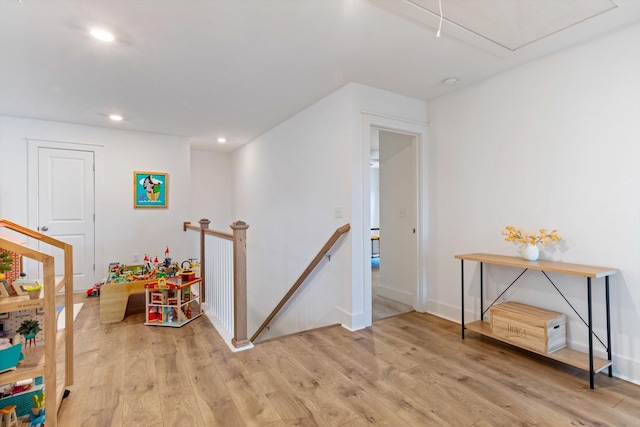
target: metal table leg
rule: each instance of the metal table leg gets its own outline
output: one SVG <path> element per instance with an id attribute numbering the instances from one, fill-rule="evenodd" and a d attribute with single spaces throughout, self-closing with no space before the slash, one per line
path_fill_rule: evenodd
<path id="1" fill-rule="evenodd" d="M 611 334 L 610 308 L 610 304 L 609 281 L 609 276 L 605 276 L 605 281 L 606 303 L 606 312 L 607 334 L 607 346 L 608 360 L 611 361 L 612 359 Z M 609 377 L 612 377 L 612 364 L 608 368 L 608 373 Z"/>
<path id="2" fill-rule="evenodd" d="M 480 308 L 481 316 L 481 321 L 484 321 L 484 309 L 483 288 L 483 262 L 480 262 L 480 300 L 481 310 Z"/>
<path id="3" fill-rule="evenodd" d="M 591 278 L 589 277 L 587 278 L 588 304 L 588 323 L 589 345 L 589 361 L 590 383 L 590 388 L 594 390 L 594 376 L 595 378 L 594 368 L 593 340 L 592 319 L 592 299 Z"/>
<path id="4" fill-rule="evenodd" d="M 462 339 L 466 338 L 465 337 L 465 332 L 464 311 L 464 260 L 461 259 L 461 327 Z"/>

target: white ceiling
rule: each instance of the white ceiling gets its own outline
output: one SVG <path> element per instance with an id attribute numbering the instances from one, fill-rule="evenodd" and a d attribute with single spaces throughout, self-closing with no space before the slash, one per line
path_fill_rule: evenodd
<path id="1" fill-rule="evenodd" d="M 356 82 L 420 99 L 427 100 L 474 83 L 522 63 L 640 21 L 640 0 L 442 0 L 444 20 L 440 39 L 435 36 L 439 21 L 438 0 L 61 0 L 0 0 L 0 114 L 185 136 L 197 147 L 231 152 L 349 82 Z M 101 44 L 87 35 L 90 26 L 111 28 L 118 39 L 112 44 Z M 455 87 L 442 86 L 442 81 L 452 75 L 461 78 Z M 119 112 L 126 120 L 112 124 L 107 116 Z M 214 142 L 218 136 L 225 136 L 229 142 L 222 146 Z"/>
<path id="2" fill-rule="evenodd" d="M 445 1 L 445 7 L 441 10 L 442 2 L 437 0 L 408 0 L 408 1 L 438 17 L 442 15 L 444 19 L 462 28 L 503 48 L 514 51 L 563 30 L 615 8 L 616 4 L 611 0 L 534 0 L 524 1 L 502 0 Z"/>

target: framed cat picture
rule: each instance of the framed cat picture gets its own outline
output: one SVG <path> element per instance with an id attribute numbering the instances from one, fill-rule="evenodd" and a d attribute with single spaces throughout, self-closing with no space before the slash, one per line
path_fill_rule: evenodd
<path id="1" fill-rule="evenodd" d="M 168 173 L 160 172 L 138 171 L 134 171 L 133 176 L 133 202 L 134 208 L 168 208 Z"/>

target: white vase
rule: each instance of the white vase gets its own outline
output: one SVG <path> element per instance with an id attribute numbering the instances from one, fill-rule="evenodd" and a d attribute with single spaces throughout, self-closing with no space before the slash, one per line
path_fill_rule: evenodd
<path id="1" fill-rule="evenodd" d="M 538 259 L 539 255 L 539 249 L 536 245 L 532 245 L 528 244 L 521 250 L 521 254 L 522 258 L 523 258 L 530 261 L 534 261 Z"/>

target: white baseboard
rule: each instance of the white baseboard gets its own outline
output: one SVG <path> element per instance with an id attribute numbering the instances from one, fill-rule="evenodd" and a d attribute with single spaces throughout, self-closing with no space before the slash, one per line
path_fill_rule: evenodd
<path id="1" fill-rule="evenodd" d="M 426 312 L 434 315 L 457 323 L 461 323 L 460 314 L 460 309 L 458 306 L 454 306 L 445 304 L 432 300 L 428 300 L 426 308 L 427 308 Z M 473 313 L 469 313 L 470 317 Z"/>
<path id="2" fill-rule="evenodd" d="M 635 384 L 640 385 L 640 361 L 618 356 L 614 354 L 612 358 L 613 358 L 613 376 Z"/>
<path id="3" fill-rule="evenodd" d="M 337 314 L 339 312 L 340 322 L 341 326 L 350 331 L 353 332 L 370 326 L 370 320 L 365 319 L 364 312 L 362 312 L 355 314 L 351 314 L 342 309 L 343 308 L 336 307 Z"/>
<path id="4" fill-rule="evenodd" d="M 378 285 L 377 290 L 377 295 L 412 306 L 413 306 L 414 302 L 414 294 L 395 288 L 382 285 Z"/>
<path id="5" fill-rule="evenodd" d="M 255 346 L 251 342 L 249 345 L 238 348 L 234 347 L 232 343 L 233 336 L 227 332 L 220 321 L 212 314 L 210 310 L 205 310 L 203 314 L 207 316 L 222 339 L 232 352 L 238 352 L 251 349 Z"/>

